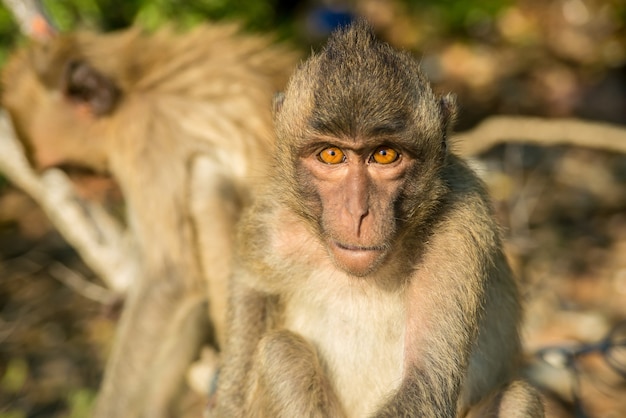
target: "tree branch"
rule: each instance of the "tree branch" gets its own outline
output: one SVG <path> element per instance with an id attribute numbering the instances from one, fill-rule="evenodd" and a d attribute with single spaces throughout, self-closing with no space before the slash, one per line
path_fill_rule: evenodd
<path id="1" fill-rule="evenodd" d="M 70 244 L 74 246 L 84 260 L 103 280 L 114 291 L 125 292 L 139 271 L 134 242 L 132 238 L 113 217 L 109 215 L 103 207 L 80 198 L 74 192 L 72 184 L 64 173 L 56 169 L 48 170 L 38 177 L 26 160 L 23 148 L 16 138 L 9 120 L 4 112 L 0 112 L 0 170 L 15 184 L 31 196 L 44 210 L 52 222 Z"/>
<path id="2" fill-rule="evenodd" d="M 626 128 L 616 126 L 605 123 L 594 122 L 572 119 L 550 119 L 535 117 L 496 116 L 486 119 L 472 130 L 454 135 L 453 146 L 462 156 L 476 156 L 501 143 L 508 143 L 515 142 L 545 146 L 565 145 L 583 147 L 600 150 L 626 153 Z"/>
<path id="3" fill-rule="evenodd" d="M 2 0 L 5 5 L 12 13 L 20 27 L 21 33 L 30 38 L 37 39 L 47 39 L 56 32 L 56 29 L 47 15 L 40 0 Z"/>
<path id="4" fill-rule="evenodd" d="M 71 269 L 59 262 L 52 262 L 48 270 L 49 274 L 83 296 L 87 298 L 105 305 L 110 306 L 114 304 L 118 298 L 117 294 L 90 281 L 79 273 Z"/>

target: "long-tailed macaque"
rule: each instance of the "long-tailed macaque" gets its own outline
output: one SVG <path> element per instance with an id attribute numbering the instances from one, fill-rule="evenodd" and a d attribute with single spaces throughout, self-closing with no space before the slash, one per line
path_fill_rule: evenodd
<path id="1" fill-rule="evenodd" d="M 184 374 L 206 339 L 219 348 L 223 343 L 226 304 L 234 225 L 247 201 L 250 188 L 268 160 L 271 147 L 271 104 L 274 93 L 283 88 L 297 58 L 294 53 L 261 36 L 240 34 L 234 25 L 204 26 L 183 34 L 164 29 L 149 36 L 136 28 L 108 35 L 85 32 L 56 36 L 46 42 L 29 46 L 14 55 L 3 72 L 3 102 L 36 168 L 76 165 L 112 175 L 118 182 L 125 200 L 128 224 L 137 241 L 143 272 L 130 289 L 93 416 L 102 418 L 163 417 L 174 413 L 173 402 L 184 385 Z"/>
<path id="2" fill-rule="evenodd" d="M 482 183 L 463 161 L 449 151 L 446 137 L 456 109 L 452 97 L 436 98 L 414 59 L 377 40 L 366 22 L 360 21 L 333 34 L 326 47 L 296 70 L 283 96 L 276 97 L 275 108 L 276 146 L 273 171 L 267 187 L 241 221 L 237 261 L 233 277 L 227 342 L 213 416 L 225 417 L 542 417 L 543 407 L 533 389 L 515 377 L 520 348 L 518 333 L 520 310 L 518 290 L 504 256 L 497 227 Z"/>

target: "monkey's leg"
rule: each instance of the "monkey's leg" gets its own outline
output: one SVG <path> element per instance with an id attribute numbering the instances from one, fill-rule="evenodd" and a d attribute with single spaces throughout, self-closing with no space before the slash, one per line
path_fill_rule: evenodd
<path id="1" fill-rule="evenodd" d="M 198 354 L 199 348 L 206 337 L 205 333 L 208 328 L 206 316 L 206 305 L 204 296 L 201 291 L 192 292 L 181 285 L 178 274 L 171 271 L 155 273 L 141 278 L 131 290 L 116 334 L 115 343 L 106 368 L 104 379 L 93 414 L 94 418 L 124 418 L 148 417 L 160 418 L 175 415 L 172 405 L 184 386 L 184 376 L 189 365 Z"/>
<path id="2" fill-rule="evenodd" d="M 344 413 L 324 371 L 314 347 L 301 336 L 286 330 L 272 332 L 262 338 L 258 347 L 251 376 L 251 384 L 248 395 L 246 416 L 271 417 L 343 417 Z"/>
<path id="3" fill-rule="evenodd" d="M 526 382 L 518 380 L 510 383 L 489 398 L 472 408 L 466 416 L 466 418 L 544 418 L 544 409 L 543 404 L 536 390 Z"/>

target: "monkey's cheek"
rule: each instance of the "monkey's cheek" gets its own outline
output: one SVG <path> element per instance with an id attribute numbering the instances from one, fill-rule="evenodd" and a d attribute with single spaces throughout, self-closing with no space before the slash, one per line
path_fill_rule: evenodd
<path id="1" fill-rule="evenodd" d="M 330 252 L 337 266 L 346 272 L 354 276 L 363 277 L 371 273 L 377 268 L 384 256 L 384 250 L 370 249 L 346 248 L 335 243 L 330 244 Z"/>

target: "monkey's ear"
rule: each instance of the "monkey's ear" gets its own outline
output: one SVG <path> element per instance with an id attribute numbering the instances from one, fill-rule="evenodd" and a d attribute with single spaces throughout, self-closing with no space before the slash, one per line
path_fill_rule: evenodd
<path id="1" fill-rule="evenodd" d="M 456 120 L 457 114 L 457 104 L 456 97 L 453 93 L 449 93 L 440 99 L 440 104 L 444 127 L 446 131 L 451 128 L 454 124 Z"/>
<path id="2" fill-rule="evenodd" d="M 284 103 L 285 96 L 283 92 L 279 92 L 274 95 L 273 100 L 272 111 L 273 109 L 273 115 L 275 116 L 281 111 L 283 103 Z"/>
<path id="3" fill-rule="evenodd" d="M 440 99 L 440 104 L 442 119 L 443 138 L 442 145 L 444 150 L 448 150 L 448 143 L 447 139 L 449 134 L 456 119 L 457 113 L 457 109 L 456 96 L 450 93 L 449 93 Z"/>
<path id="4" fill-rule="evenodd" d="M 64 73 L 62 83 L 64 94 L 70 99 L 80 105 L 86 105 L 92 114 L 96 116 L 103 116 L 111 113 L 114 109 L 121 95 L 121 91 L 113 81 L 93 68 L 86 62 L 82 60 L 74 60 L 67 63 Z"/>

